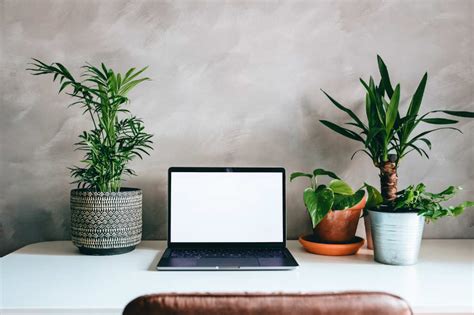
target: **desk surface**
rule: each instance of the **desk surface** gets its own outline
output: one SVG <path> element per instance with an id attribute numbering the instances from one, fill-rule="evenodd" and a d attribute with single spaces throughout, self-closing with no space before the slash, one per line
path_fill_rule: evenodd
<path id="1" fill-rule="evenodd" d="M 444 314 L 474 314 L 474 240 L 423 240 L 419 264 L 412 266 L 391 266 L 374 263 L 371 250 L 363 249 L 356 256 L 336 257 L 318 256 L 305 252 L 296 241 L 288 241 L 288 247 L 301 265 L 298 269 L 290 271 L 160 271 L 156 271 L 155 267 L 166 245 L 164 241 L 143 241 L 134 252 L 116 256 L 81 256 L 70 241 L 45 242 L 29 245 L 0 259 L 1 288 L 0 314 L 30 314 L 36 312 L 42 314 L 120 314 L 127 302 L 140 295 L 151 293 L 166 292 L 307 292 L 362 290 L 390 292 L 405 298 L 411 305 L 415 313 Z"/>

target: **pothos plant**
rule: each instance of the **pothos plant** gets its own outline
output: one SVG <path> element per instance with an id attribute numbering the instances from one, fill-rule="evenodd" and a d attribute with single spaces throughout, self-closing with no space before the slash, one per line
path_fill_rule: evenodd
<path id="1" fill-rule="evenodd" d="M 304 202 L 311 219 L 313 228 L 332 210 L 336 211 L 348 209 L 357 204 L 364 198 L 365 192 L 362 188 L 354 192 L 350 185 L 343 181 L 333 172 L 318 168 L 311 173 L 297 172 L 291 174 L 290 181 L 292 181 L 296 178 L 301 177 L 305 177 L 309 178 L 310 186 L 304 190 L 303 196 Z M 327 176 L 333 179 L 326 185 L 324 184 L 318 184 L 318 176 Z M 369 198 L 374 198 L 376 197 L 373 193 Z M 366 185 L 372 189 L 373 187 Z"/>
<path id="2" fill-rule="evenodd" d="M 415 211 L 426 219 L 427 222 L 434 221 L 442 217 L 449 216 L 459 216 L 466 208 L 474 206 L 474 202 L 470 201 L 466 201 L 455 206 L 443 206 L 442 203 L 452 198 L 458 191 L 462 189 L 461 187 L 450 186 L 444 190 L 438 193 L 426 192 L 426 186 L 422 183 L 415 186 L 411 185 L 403 190 L 398 192 L 393 206 L 395 211 Z"/>
<path id="3" fill-rule="evenodd" d="M 322 124 L 339 134 L 354 141 L 360 142 L 363 146 L 352 155 L 351 160 L 357 152 L 365 153 L 379 170 L 381 193 L 385 204 L 393 204 L 397 196 L 397 186 L 398 180 L 397 169 L 402 159 L 410 153 L 415 152 L 422 156 L 429 158 L 427 151 L 433 146 L 427 135 L 437 131 L 449 129 L 462 132 L 458 129 L 450 126 L 458 123 L 458 120 L 447 118 L 440 115 L 470 118 L 474 118 L 474 112 L 446 110 L 432 110 L 420 115 L 420 110 L 428 76 L 426 72 L 412 97 L 404 114 L 400 109 L 400 103 L 401 95 L 399 83 L 393 88 L 386 65 L 380 56 L 377 56 L 378 65 L 381 79 L 377 85 L 371 76 L 368 82 L 359 79 L 366 91 L 365 96 L 365 118 L 358 116 L 350 109 L 341 104 L 324 91 L 323 92 L 337 108 L 347 114 L 350 119 L 344 126 L 327 120 L 319 120 Z M 424 124 L 441 126 L 414 134 L 415 130 Z"/>
<path id="4" fill-rule="evenodd" d="M 71 173 L 79 187 L 102 192 L 119 192 L 123 175 L 136 175 L 133 169 L 127 167 L 128 163 L 136 157 L 142 158 L 143 154 L 149 155 L 149 150 L 152 150 L 152 135 L 145 132 L 142 120 L 130 114 L 129 110 L 125 107 L 129 102 L 128 93 L 139 84 L 151 79 L 139 76 L 148 68 L 137 69 L 131 68 L 124 74 L 117 73 L 102 63 L 99 68 L 86 63 L 82 68 L 81 80 L 77 80 L 66 67 L 59 63 L 53 63 L 49 65 L 37 59 L 33 59 L 32 67 L 28 69 L 34 75 L 53 74 L 53 81 L 58 80 L 60 85 L 59 93 L 64 91 L 75 100 L 70 106 L 79 105 L 84 109 L 83 114 L 87 115 L 92 119 L 93 129 L 84 132 L 79 136 L 80 141 L 75 144 L 78 150 L 85 152 L 82 167 L 76 166 L 70 168 Z"/>

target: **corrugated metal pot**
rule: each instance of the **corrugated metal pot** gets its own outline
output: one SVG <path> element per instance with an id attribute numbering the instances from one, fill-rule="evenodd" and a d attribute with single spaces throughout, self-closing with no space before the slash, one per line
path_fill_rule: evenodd
<path id="1" fill-rule="evenodd" d="M 369 210 L 374 250 L 374 257 L 375 261 L 385 264 L 394 265 L 411 265 L 417 263 L 424 225 L 424 217 L 419 215 L 415 212 L 386 212 Z"/>
<path id="2" fill-rule="evenodd" d="M 84 189 L 75 189 L 71 191 L 70 197 L 71 219 L 71 235 L 73 244 L 78 247 L 81 253 L 95 255 L 111 255 L 125 253 L 134 249 L 136 245 L 140 243 L 142 234 L 142 192 L 140 189 L 128 188 L 122 188 L 120 192 L 97 192 Z"/>

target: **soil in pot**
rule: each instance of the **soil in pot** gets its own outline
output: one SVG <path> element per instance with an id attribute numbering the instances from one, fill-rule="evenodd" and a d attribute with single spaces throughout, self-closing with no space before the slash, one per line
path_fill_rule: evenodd
<path id="1" fill-rule="evenodd" d="M 314 229 L 314 234 L 317 239 L 322 242 L 339 244 L 348 243 L 354 239 L 362 209 L 364 208 L 366 201 L 365 196 L 358 204 L 350 208 L 343 210 L 334 210 L 330 211 L 318 225 Z"/>

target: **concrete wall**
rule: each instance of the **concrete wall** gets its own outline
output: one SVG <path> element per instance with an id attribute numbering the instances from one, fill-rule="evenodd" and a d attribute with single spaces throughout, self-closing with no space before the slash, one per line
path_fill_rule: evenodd
<path id="1" fill-rule="evenodd" d="M 309 171 L 316 167 L 330 168 L 355 186 L 367 182 L 378 184 L 377 171 L 366 157 L 361 155 L 350 161 L 350 156 L 359 146 L 326 129 L 317 120 L 323 118 L 343 122 L 345 117 L 325 99 L 319 89 L 323 88 L 359 113 L 363 113 L 363 90 L 357 78 L 377 74 L 376 53 L 381 54 L 387 63 L 394 81 L 402 82 L 402 99 L 405 104 L 426 70 L 430 74 L 422 111 L 439 108 L 473 110 L 473 1 L 468 1 L 190 1 L 50 1 L 0 0 L 1 57 L 0 158 L 0 256 L 29 243 L 69 238 L 70 214 L 68 200 L 71 180 L 67 168 L 80 160 L 81 154 L 72 150 L 80 131 L 91 128 L 91 123 L 78 108 L 65 108 L 70 100 L 66 95 L 57 95 L 57 84 L 51 83 L 51 78 L 30 76 L 25 70 L 30 57 L 64 63 L 77 73 L 84 62 L 98 63 L 102 61 L 121 72 L 132 66 L 150 66 L 147 74 L 154 79 L 131 92 L 131 110 L 144 119 L 149 131 L 155 134 L 156 149 L 151 157 L 132 164 L 139 175 L 125 184 L 144 189 L 144 239 L 162 239 L 166 237 L 166 170 L 171 165 L 232 166 L 282 165 L 290 172 L 300 170 Z M 434 144 L 430 161 L 413 154 L 404 160 L 399 171 L 400 188 L 423 180 L 433 192 L 453 183 L 465 187 L 457 202 L 473 196 L 473 121 L 464 121 L 459 124 L 465 134 L 442 132 L 431 136 Z M 474 238 L 474 210 L 461 217 L 446 219 L 426 227 L 425 238 Z M 309 221 L 301 198 L 305 182 L 288 184 L 288 234 L 291 239 L 310 230 Z"/>

